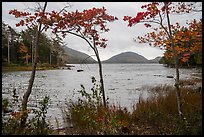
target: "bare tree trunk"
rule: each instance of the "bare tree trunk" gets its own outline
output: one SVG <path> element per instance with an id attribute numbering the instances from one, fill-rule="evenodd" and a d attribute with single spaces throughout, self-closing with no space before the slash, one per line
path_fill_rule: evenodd
<path id="1" fill-rule="evenodd" d="M 9 40 L 9 36 L 8 38 L 8 64 L 10 64 L 10 49 Z"/>
<path id="2" fill-rule="evenodd" d="M 28 99 L 32 91 L 32 89 L 34 81 L 36 70 L 37 64 L 39 57 L 38 53 L 39 43 L 39 39 L 41 31 L 42 24 L 40 22 L 38 30 L 36 32 L 36 41 L 34 43 L 35 47 L 34 45 L 35 49 L 34 54 L 34 62 L 32 64 L 32 71 L 31 76 L 29 82 L 28 88 L 23 97 L 22 106 L 22 114 L 20 126 L 23 127 L 25 127 L 26 121 L 28 116 L 27 111 L 27 105 Z M 43 11 L 44 13 L 47 5 L 47 2 L 45 2 Z"/>
<path id="3" fill-rule="evenodd" d="M 101 87 L 100 88 L 102 92 L 103 100 L 103 104 L 106 111 L 106 107 L 107 108 L 105 95 L 104 84 L 102 70 L 102 66 L 101 61 L 99 55 L 99 53 L 95 45 L 95 41 L 94 43 L 94 51 L 97 58 L 98 63 L 99 67 L 99 72 Z M 108 127 L 107 128 L 108 124 L 108 120 L 107 122 L 108 117 L 106 114 L 104 117 L 104 123 L 105 127 L 104 134 L 106 134 L 106 130 Z"/>
<path id="4" fill-rule="evenodd" d="M 7 42 L 8 46 L 8 64 L 10 64 L 10 45 L 11 47 L 9 40 L 9 34 L 10 31 L 11 36 L 10 40 L 11 38 L 11 45 L 13 41 L 12 40 L 13 34 L 12 36 L 12 31 L 10 26 L 8 26 L 9 31 L 9 32 L 8 32 L 7 31 L 8 40 L 8 44 Z"/>
<path id="5" fill-rule="evenodd" d="M 52 61 L 51 59 L 52 57 L 51 50 L 51 46 L 50 48 L 50 58 L 49 62 L 51 66 L 52 64 L 51 60 Z"/>
<path id="6" fill-rule="evenodd" d="M 99 53 L 96 47 L 94 37 L 93 38 L 93 45 L 91 45 L 91 44 L 85 37 L 75 33 L 68 31 L 65 32 L 72 34 L 81 38 L 85 40 L 93 50 L 97 58 L 98 63 L 99 67 L 99 74 L 100 78 L 101 88 L 103 98 L 103 102 L 105 109 L 107 107 L 106 104 L 105 94 L 104 87 L 103 77 L 102 70 L 102 65 L 100 60 Z"/>
<path id="7" fill-rule="evenodd" d="M 176 91 L 177 99 L 178 111 L 179 115 L 182 115 L 182 104 L 181 97 L 179 81 L 179 69 L 178 62 L 178 58 L 176 54 L 176 52 L 174 47 L 174 45 L 175 47 L 174 42 L 172 38 L 172 34 L 170 26 L 170 21 L 169 17 L 168 8 L 167 2 L 164 2 L 167 16 L 167 19 L 169 31 L 171 44 L 172 49 L 174 57 L 174 60 L 176 72 L 176 78 L 175 83 Z"/>
<path id="8" fill-rule="evenodd" d="M 34 48 L 33 43 L 34 39 L 32 35 L 31 40 L 31 63 L 33 63 L 33 52 Z"/>
<path id="9" fill-rule="evenodd" d="M 100 78 L 101 88 L 103 98 L 103 102 L 105 109 L 106 107 L 106 102 L 105 95 L 104 84 L 102 70 L 102 66 L 101 62 L 97 48 L 95 48 L 95 52 L 97 59 L 99 67 L 99 74 Z"/>
<path id="10" fill-rule="evenodd" d="M 26 53 L 26 63 L 28 66 L 29 61 L 28 63 L 28 53 Z"/>

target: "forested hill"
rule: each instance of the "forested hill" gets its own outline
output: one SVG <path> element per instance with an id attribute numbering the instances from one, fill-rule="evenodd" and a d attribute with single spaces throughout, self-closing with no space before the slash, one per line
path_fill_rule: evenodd
<path id="1" fill-rule="evenodd" d="M 149 60 L 142 56 L 136 53 L 132 52 L 124 52 L 122 53 L 121 53 L 110 58 L 110 59 L 103 61 L 103 63 L 159 63 L 159 58 L 153 60 Z"/>
<path id="2" fill-rule="evenodd" d="M 64 51 L 64 55 L 63 60 L 64 58 L 65 63 L 75 64 L 88 63 L 96 63 L 96 60 L 95 60 L 90 56 L 86 54 L 72 49 L 66 46 L 64 46 L 62 47 Z"/>

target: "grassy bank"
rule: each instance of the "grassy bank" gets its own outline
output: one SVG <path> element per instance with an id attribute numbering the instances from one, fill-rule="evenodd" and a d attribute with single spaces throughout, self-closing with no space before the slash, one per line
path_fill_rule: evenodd
<path id="1" fill-rule="evenodd" d="M 174 88 L 168 86 L 166 87 L 156 87 L 157 94 L 156 95 L 151 97 L 146 100 L 141 99 L 136 105 L 135 109 L 132 114 L 132 118 L 133 124 L 138 126 L 140 130 L 134 130 L 134 132 L 132 133 L 139 134 L 145 134 L 166 135 L 197 135 L 202 133 L 202 97 L 201 92 L 196 92 L 198 91 L 197 89 L 189 88 L 181 88 L 182 100 L 183 104 L 182 106 L 183 116 L 181 117 L 178 115 L 176 97 L 175 92 L 176 92 Z M 160 90 L 159 92 L 157 91 Z"/>
<path id="2" fill-rule="evenodd" d="M 25 65 L 13 64 L 11 64 L 7 65 L 9 64 L 3 64 L 2 67 L 2 72 L 15 71 L 32 71 L 32 64 Z M 52 70 L 57 69 L 57 67 L 49 65 L 50 64 L 39 64 L 36 69 L 39 70 Z"/>
<path id="3" fill-rule="evenodd" d="M 193 80 L 189 80 L 191 82 L 183 81 L 183 87 L 181 88 L 181 92 L 183 105 L 182 107 L 183 115 L 181 118 L 178 114 L 176 96 L 176 92 L 174 87 L 165 85 L 153 87 L 149 89 L 152 94 L 152 96 L 145 100 L 140 98 L 138 103 L 133 106 L 133 112 L 128 112 L 126 108 L 121 108 L 123 107 L 113 105 L 109 105 L 106 109 L 99 105 L 89 100 L 80 100 L 76 102 L 71 102 L 67 103 L 68 111 L 64 112 L 65 118 L 67 121 L 67 126 L 71 123 L 71 127 L 66 128 L 65 133 L 70 135 L 71 134 L 90 134 L 97 134 L 119 135 L 123 134 L 134 135 L 201 135 L 202 131 L 202 91 L 197 87 L 190 87 L 186 85 L 191 84 Z M 106 119 L 106 123 L 104 122 Z"/>

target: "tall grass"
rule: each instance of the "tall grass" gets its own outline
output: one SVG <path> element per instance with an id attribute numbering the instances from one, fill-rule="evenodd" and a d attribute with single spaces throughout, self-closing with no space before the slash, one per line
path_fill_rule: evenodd
<path id="1" fill-rule="evenodd" d="M 153 95 L 146 99 L 140 98 L 138 102 L 133 105 L 133 111 L 128 113 L 127 109 L 113 104 L 108 106 L 106 109 L 99 103 L 100 105 L 96 103 L 91 102 L 92 99 L 90 95 L 89 100 L 79 100 L 75 102 L 67 102 L 67 107 L 70 110 L 66 112 L 70 119 L 73 124 L 72 133 L 68 132 L 66 134 L 106 134 L 110 135 L 115 134 L 117 135 L 122 134 L 126 134 L 143 135 L 147 134 L 154 135 L 198 135 L 202 133 L 202 94 L 194 88 L 188 87 L 182 87 L 181 92 L 183 105 L 182 107 L 183 115 L 181 118 L 178 114 L 175 88 L 171 86 L 163 85 L 149 88 Z M 102 122 L 105 117 L 108 117 L 108 121 L 107 126 Z"/>
<path id="2" fill-rule="evenodd" d="M 132 113 L 132 122 L 135 124 L 140 123 L 139 126 L 142 127 L 142 126 L 149 127 L 149 134 L 180 134 L 184 135 L 189 134 L 201 134 L 202 128 L 202 96 L 200 92 L 197 92 L 197 90 L 189 87 L 181 88 L 182 101 L 183 103 L 182 109 L 183 113 L 183 117 L 179 117 L 177 109 L 176 95 L 175 92 L 176 92 L 174 87 L 166 86 L 162 87 L 158 87 L 152 88 L 152 91 L 156 91 L 154 90 L 157 89 L 156 92 L 161 94 L 159 94 L 152 96 L 146 100 L 142 99 L 140 99 Z"/>

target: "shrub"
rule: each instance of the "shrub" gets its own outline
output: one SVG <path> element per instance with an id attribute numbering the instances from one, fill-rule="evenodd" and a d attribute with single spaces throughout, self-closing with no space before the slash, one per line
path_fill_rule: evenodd
<path id="1" fill-rule="evenodd" d="M 2 123 L 2 134 L 5 135 L 44 135 L 49 134 L 51 133 L 51 129 L 50 131 L 49 126 L 46 121 L 46 115 L 48 107 L 49 97 L 46 96 L 41 102 L 39 102 L 40 105 L 39 110 L 34 110 L 34 112 L 35 116 L 31 119 L 29 119 L 24 128 L 21 128 L 20 125 L 20 121 L 22 114 L 22 112 L 11 112 L 8 118 L 4 118 L 3 122 Z M 27 110 L 29 114 L 29 112 L 31 111 Z"/>
<path id="2" fill-rule="evenodd" d="M 129 113 L 126 108 L 123 109 L 119 106 L 117 109 L 115 105 L 109 105 L 105 109 L 102 103 L 102 94 L 100 88 L 100 86 L 96 84 L 96 81 L 94 77 L 92 77 L 93 88 L 91 88 L 91 93 L 88 93 L 83 85 L 80 85 L 82 89 L 78 91 L 81 95 L 81 96 L 85 98 L 78 98 L 78 101 L 75 102 L 71 101 L 66 103 L 68 108 L 68 111 L 64 111 L 66 117 L 63 119 L 70 119 L 71 117 L 71 122 L 73 123 L 74 133 L 77 134 L 122 134 L 122 127 L 126 127 L 128 123 L 129 117 Z M 108 104 L 108 100 L 107 103 Z"/>

